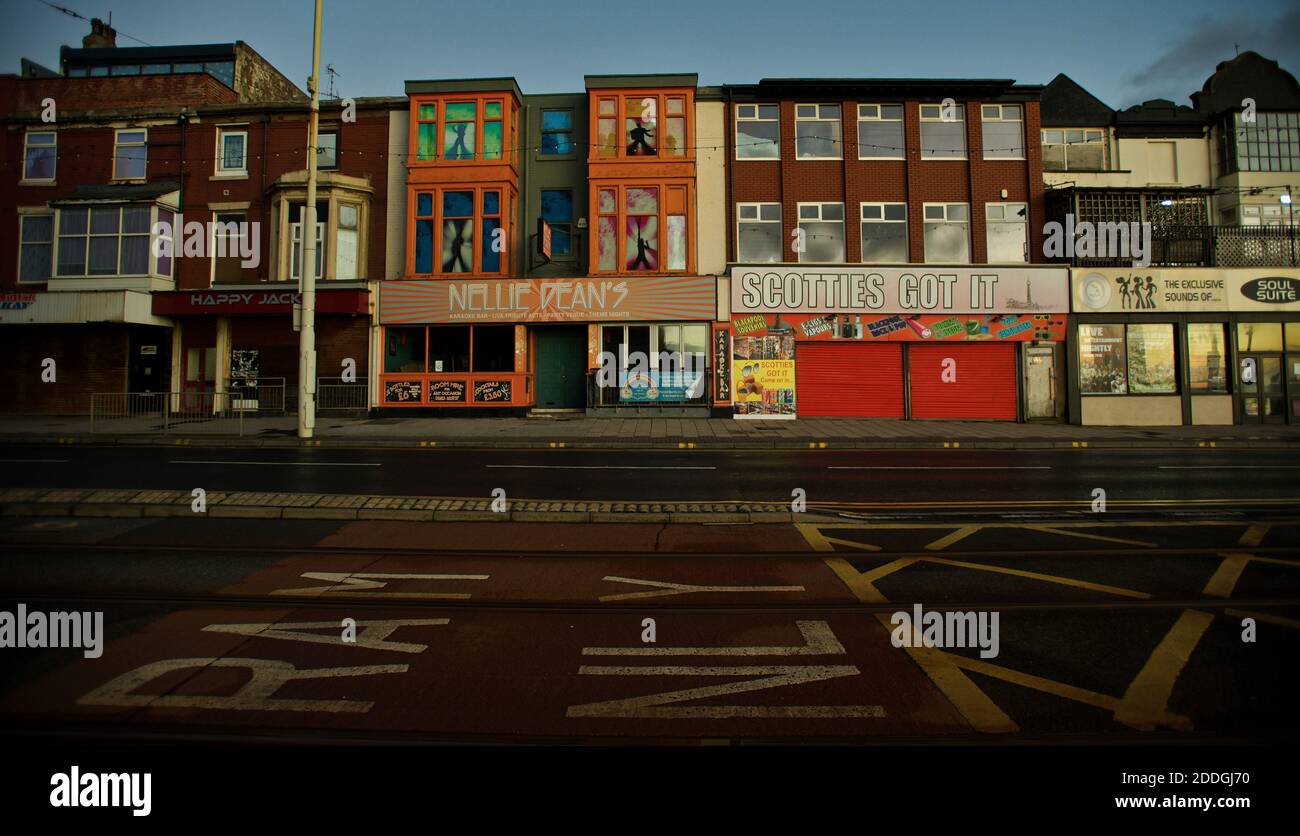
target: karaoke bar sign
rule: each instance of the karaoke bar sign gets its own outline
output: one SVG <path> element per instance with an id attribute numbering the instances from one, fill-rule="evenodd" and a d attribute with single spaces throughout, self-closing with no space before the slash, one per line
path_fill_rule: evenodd
<path id="1" fill-rule="evenodd" d="M 1051 267 L 1006 268 L 994 265 L 946 265 L 882 268 L 789 267 L 774 265 L 735 266 L 731 272 L 731 309 L 733 313 L 818 313 L 979 314 L 997 312 L 1042 313 L 1066 313 L 1069 308 L 1068 269 Z"/>

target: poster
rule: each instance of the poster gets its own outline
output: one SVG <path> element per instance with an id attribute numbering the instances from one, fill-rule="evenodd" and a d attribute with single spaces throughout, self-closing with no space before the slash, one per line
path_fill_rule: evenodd
<path id="1" fill-rule="evenodd" d="M 438 380 L 430 382 L 429 403 L 464 403 L 466 399 L 466 382 L 461 380 Z"/>
<path id="2" fill-rule="evenodd" d="M 733 342 L 732 383 L 734 397 L 735 417 L 794 418 L 796 413 L 795 362 L 794 357 L 795 339 L 788 335 L 771 335 L 758 337 L 736 337 Z"/>
<path id="3" fill-rule="evenodd" d="M 1063 341 L 1066 333 L 1067 314 L 1026 314 L 1014 313 L 992 314 L 938 315 L 903 314 L 875 315 L 833 313 L 829 314 L 797 314 L 747 315 L 732 321 L 739 334 L 741 322 L 750 335 L 789 335 L 797 341 L 824 340 L 892 341 Z"/>
<path id="4" fill-rule="evenodd" d="M 1080 391 L 1084 394 L 1125 394 L 1127 390 L 1126 373 L 1127 366 L 1123 325 L 1104 325 L 1080 324 L 1079 333 Z"/>
<path id="5" fill-rule="evenodd" d="M 476 381 L 474 388 L 474 401 L 480 403 L 509 402 L 512 398 L 512 385 L 510 380 Z"/>
<path id="6" fill-rule="evenodd" d="M 620 402 L 660 403 L 683 402 L 700 397 L 703 393 L 703 369 L 691 370 L 669 371 L 653 370 L 646 371 L 630 370 L 619 371 Z"/>
<path id="7" fill-rule="evenodd" d="M 390 381 L 385 383 L 385 403 L 420 403 L 422 395 L 422 382 L 418 380 L 412 381 Z"/>

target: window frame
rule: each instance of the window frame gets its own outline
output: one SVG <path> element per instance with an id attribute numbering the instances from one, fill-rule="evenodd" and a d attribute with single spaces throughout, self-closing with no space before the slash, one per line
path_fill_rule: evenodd
<path id="1" fill-rule="evenodd" d="M 238 179 L 247 177 L 249 173 L 249 126 L 245 124 L 216 125 L 216 147 L 214 165 L 214 177 Z M 238 169 L 224 167 L 223 139 L 228 136 L 242 136 L 243 143 L 242 154 L 242 167 Z"/>
<path id="2" fill-rule="evenodd" d="M 844 143 L 843 114 L 843 104 L 838 102 L 796 102 L 794 106 L 794 127 L 795 161 L 806 161 L 827 160 L 832 161 L 843 160 L 844 156 L 843 147 Z M 836 126 L 838 136 L 824 141 L 828 141 L 832 144 L 838 146 L 838 152 L 835 156 L 807 155 L 801 154 L 799 150 L 799 127 L 800 123 L 828 123 Z M 822 107 L 833 107 L 839 109 L 839 115 L 834 118 L 826 118 L 821 115 Z M 800 107 L 816 107 L 816 116 L 799 116 Z"/>
<path id="3" fill-rule="evenodd" d="M 57 220 L 55 210 L 42 207 L 19 207 L 17 213 L 19 227 L 17 241 L 17 260 L 15 268 L 16 284 L 43 284 L 53 278 L 57 269 Z M 23 253 L 25 248 L 33 245 L 38 246 L 43 244 L 49 247 L 49 274 L 43 278 L 23 278 Z M 47 217 L 50 222 L 50 241 L 27 241 L 24 237 L 27 218 Z"/>
<path id="4" fill-rule="evenodd" d="M 508 91 L 423 94 L 414 95 L 410 98 L 408 149 L 408 166 L 448 165 L 502 165 L 515 163 L 518 111 L 514 95 Z M 474 121 L 452 119 L 449 124 L 472 124 L 474 128 L 473 148 L 470 156 L 459 156 L 453 159 L 446 156 L 446 135 L 448 105 L 474 104 Z M 501 124 L 501 145 L 498 157 L 486 157 L 486 125 L 493 122 Z M 419 128 L 421 124 L 434 124 L 434 140 L 433 157 L 419 157 Z M 420 119 L 420 107 L 434 106 L 434 119 Z M 486 112 L 488 104 L 500 104 L 501 115 L 489 117 Z"/>
<path id="5" fill-rule="evenodd" d="M 1026 111 L 1023 104 L 1013 103 L 982 103 L 980 107 L 981 127 L 981 157 L 986 160 L 1026 160 Z M 985 126 L 990 123 L 1001 124 L 1019 123 L 1020 127 L 1019 132 L 1020 149 L 1018 154 L 990 154 L 988 148 L 988 141 L 985 131 Z M 1004 114 L 1008 108 L 1013 109 L 1019 112 L 1019 119 L 1007 119 Z M 986 110 L 991 108 L 998 108 L 998 116 L 994 118 L 986 117 Z"/>
<path id="6" fill-rule="evenodd" d="M 213 225 L 210 230 L 209 241 L 210 284 L 215 286 L 218 282 L 225 283 L 235 283 L 242 280 L 241 274 L 234 279 L 217 279 L 217 249 L 216 244 L 219 233 L 216 223 L 226 223 L 221 218 L 230 218 L 239 215 L 240 233 L 237 237 L 226 239 L 235 241 L 236 253 L 235 257 L 238 262 L 239 242 L 250 233 L 247 210 L 212 210 L 212 221 Z M 242 273 L 243 268 L 241 263 L 237 269 Z M 227 259 L 231 255 L 227 252 Z"/>
<path id="7" fill-rule="evenodd" d="M 785 241 L 782 203 L 774 201 L 744 201 L 735 203 L 735 215 L 736 255 L 737 263 L 785 263 Z M 742 224 L 761 224 L 774 225 L 778 227 L 776 259 L 772 261 L 760 260 L 746 256 L 742 249 L 743 235 Z M 763 218 L 763 207 L 777 207 L 777 216 L 775 220 Z M 755 208 L 756 218 L 748 219 L 742 217 L 742 209 Z"/>
<path id="8" fill-rule="evenodd" d="M 694 272 L 696 257 L 695 183 L 688 178 L 662 178 L 655 180 L 622 180 L 614 181 L 594 180 L 589 182 L 589 262 L 591 275 L 679 275 Z M 659 233 L 658 269 L 651 271 L 627 269 L 626 240 L 627 217 L 626 194 L 628 189 L 641 189 L 656 188 L 658 192 L 657 220 Z M 667 267 L 668 218 L 679 213 L 669 213 L 669 191 L 681 189 L 686 227 L 686 264 L 684 269 L 671 269 Z M 600 218 L 611 216 L 616 218 L 615 236 L 616 242 L 615 269 L 600 269 Z M 615 191 L 615 213 L 601 212 L 599 207 L 600 193 L 611 189 Z"/>
<path id="9" fill-rule="evenodd" d="M 1024 201 L 994 201 L 985 203 L 985 262 L 992 264 L 1029 264 L 1030 260 L 1028 251 L 1031 243 L 1031 238 L 1029 230 L 1029 222 L 1028 203 Z M 999 224 L 1015 224 L 1024 228 L 1024 243 L 1022 249 L 1022 260 L 1014 262 L 999 261 L 995 262 L 989 257 L 990 243 L 990 233 L 993 227 Z M 1013 207 L 1022 207 L 1025 213 L 1021 221 L 1007 221 L 1007 210 Z M 1001 208 L 1003 217 L 999 218 L 993 218 L 989 210 L 994 207 Z"/>
<path id="10" fill-rule="evenodd" d="M 548 159 L 571 159 L 577 156 L 576 143 L 574 138 L 576 121 L 575 107 L 544 107 L 540 109 L 539 127 L 540 139 L 538 149 L 538 156 Z M 569 124 L 567 129 L 547 129 L 545 119 L 547 113 L 566 113 L 569 118 Z M 557 149 L 564 144 L 568 145 L 569 151 L 546 151 L 546 140 L 547 136 L 567 136 L 567 143 L 559 143 L 555 144 Z"/>
<path id="11" fill-rule="evenodd" d="M 747 102 L 736 103 L 733 112 L 733 127 L 734 159 L 739 162 L 760 160 L 767 161 L 781 159 L 781 124 L 780 103 Z M 740 132 L 741 123 L 774 123 L 777 128 L 777 135 L 770 145 L 774 153 L 767 155 L 741 156 L 740 149 L 742 140 Z M 775 118 L 765 118 L 761 116 L 763 107 L 775 107 L 777 111 Z M 741 108 L 753 108 L 753 116 L 742 115 Z M 768 147 L 768 142 L 753 144 L 753 147 Z"/>
<path id="12" fill-rule="evenodd" d="M 561 252 L 554 249 L 554 236 L 552 240 L 552 261 L 573 261 L 577 260 L 578 250 L 575 241 L 576 218 L 578 207 L 576 203 L 576 190 L 572 188 L 538 188 L 538 217 L 544 220 L 551 227 L 553 235 L 555 229 L 564 229 L 568 235 L 569 247 L 568 252 Z M 544 217 L 542 209 L 545 204 L 544 194 L 549 192 L 560 192 L 569 194 L 570 216 L 569 221 L 552 221 Z"/>
<path id="13" fill-rule="evenodd" d="M 835 223 L 834 219 L 825 219 L 822 215 L 826 206 L 840 206 L 840 239 L 844 257 L 838 260 L 822 261 L 816 261 L 806 258 L 811 249 L 807 239 L 811 237 L 805 230 L 803 251 L 796 254 L 798 263 L 825 264 L 845 263 L 847 259 L 847 237 L 846 220 L 844 210 L 845 206 L 843 202 L 830 201 L 797 202 L 796 213 L 797 228 L 803 230 L 805 221 L 822 224 L 827 223 Z M 804 218 L 804 208 L 817 208 L 817 218 Z"/>
<path id="14" fill-rule="evenodd" d="M 114 135 L 112 174 L 112 180 L 123 182 L 142 182 L 147 180 L 148 168 L 148 128 L 124 128 L 115 130 Z M 122 157 L 119 148 L 144 148 L 144 171 L 137 176 L 128 176 L 121 173 L 119 167 Z M 143 139 L 138 142 L 123 143 L 121 139 L 123 134 L 143 134 Z"/>
<path id="15" fill-rule="evenodd" d="M 114 203 L 110 204 L 81 204 L 55 209 L 54 244 L 51 266 L 51 280 L 79 279 L 94 280 L 109 280 L 123 278 L 172 278 L 171 274 L 165 276 L 158 270 L 158 262 L 162 257 L 155 253 L 155 239 L 169 237 L 156 234 L 160 210 L 177 211 L 170 207 L 155 203 Z M 90 239 L 117 237 L 117 256 L 115 273 L 90 273 Z M 121 273 L 123 252 L 122 241 L 123 237 L 146 238 L 147 264 L 145 273 Z M 83 251 L 83 273 L 64 273 L 60 271 L 59 256 L 60 241 L 65 237 L 86 239 Z M 115 233 L 92 233 L 92 214 L 95 209 L 104 209 L 111 207 L 118 211 L 117 229 Z M 146 232 L 124 232 L 124 211 L 128 208 L 146 208 L 150 211 Z M 86 212 L 86 228 L 84 232 L 68 233 L 64 232 L 65 214 L 69 211 Z M 176 255 L 174 250 L 170 260 L 173 271 Z"/>
<path id="16" fill-rule="evenodd" d="M 857 104 L 858 140 L 858 160 L 906 160 L 906 133 L 905 104 L 889 102 L 873 102 Z M 862 151 L 863 147 L 862 140 L 863 132 L 862 127 L 864 122 L 872 122 L 893 124 L 898 122 L 901 133 L 901 145 L 895 154 L 872 154 L 864 155 Z M 899 115 L 897 119 L 885 118 L 882 111 L 886 107 L 899 107 Z M 876 108 L 876 113 L 875 117 L 864 116 L 864 110 L 868 108 Z"/>
<path id="17" fill-rule="evenodd" d="M 327 129 L 322 131 L 318 131 L 317 140 L 317 170 L 330 171 L 339 169 L 339 149 L 340 131 L 338 127 L 331 126 Z M 326 165 L 321 161 L 324 154 L 322 150 L 323 146 L 319 143 L 326 137 L 333 137 L 333 145 L 332 150 L 333 160 L 332 164 Z"/>
<path id="18" fill-rule="evenodd" d="M 516 195 L 509 184 L 496 182 L 486 183 L 465 183 L 413 184 L 408 187 L 408 222 L 406 275 L 419 278 L 451 278 L 504 277 L 509 276 L 514 255 L 513 238 L 513 208 Z M 444 216 L 444 196 L 448 192 L 470 192 L 472 196 L 471 228 L 475 237 L 473 249 L 473 270 L 466 272 L 447 272 L 442 270 L 442 244 L 444 223 L 450 219 Z M 483 271 L 484 223 L 484 219 L 495 219 L 505 231 L 506 248 L 499 254 L 499 269 L 495 271 Z M 416 229 L 420 220 L 431 221 L 433 234 L 431 240 L 432 272 L 417 272 Z M 484 213 L 484 192 L 498 192 L 498 212 Z M 429 194 L 432 201 L 432 215 L 419 215 L 419 195 Z M 450 220 L 464 220 L 459 215 Z"/>
<path id="19" fill-rule="evenodd" d="M 1048 169 L 1044 162 L 1044 172 L 1061 172 L 1078 171 L 1082 172 L 1109 171 L 1109 144 L 1107 140 L 1107 131 L 1103 128 L 1084 128 L 1071 127 L 1067 128 L 1040 128 L 1040 147 L 1044 161 L 1046 160 L 1046 148 L 1060 146 L 1063 150 L 1063 168 L 1057 169 Z M 1101 147 L 1102 153 L 1102 167 L 1098 169 L 1086 168 L 1071 168 L 1069 156 L 1070 145 L 1080 145 L 1084 146 L 1097 145 Z M 1068 132 L 1079 131 L 1084 134 L 1084 141 L 1072 144 L 1068 139 Z M 1048 133 L 1058 133 L 1062 135 L 1060 143 L 1049 143 L 1047 137 Z M 1098 137 L 1095 142 L 1089 141 L 1088 135 L 1096 133 Z"/>
<path id="20" fill-rule="evenodd" d="M 864 228 L 868 223 L 902 225 L 904 232 L 903 243 L 905 258 L 902 262 L 886 262 L 890 263 L 911 263 L 910 238 L 910 228 L 908 208 L 908 203 L 901 201 L 865 201 L 859 203 L 859 263 L 878 263 L 876 262 L 867 262 L 865 258 L 865 244 Z M 903 207 L 904 215 L 902 219 L 886 219 L 886 208 L 899 206 Z M 866 211 L 868 207 L 879 207 L 881 211 L 881 218 L 866 218 Z"/>
<path id="21" fill-rule="evenodd" d="M 973 252 L 972 240 L 973 230 L 969 204 L 962 202 L 949 202 L 923 202 L 922 227 L 923 263 L 946 264 L 969 264 L 974 263 L 971 259 Z M 925 231 L 926 226 L 939 223 L 954 225 L 961 224 L 966 227 L 966 260 L 952 261 L 933 259 L 928 252 Z M 951 220 L 948 216 L 950 209 L 955 206 L 960 206 L 966 208 L 966 216 L 964 220 L 958 221 Z M 932 207 L 943 207 L 944 218 L 939 220 L 928 217 L 928 210 Z"/>
<path id="22" fill-rule="evenodd" d="M 695 160 L 695 96 L 692 88 L 657 88 L 643 89 L 604 88 L 589 92 L 589 148 L 588 161 L 597 163 L 634 162 L 638 164 L 687 162 Z M 656 121 L 662 125 L 670 118 L 681 118 L 684 122 L 683 153 L 674 155 L 665 153 L 664 137 L 656 135 L 655 154 L 628 154 L 626 148 L 627 100 L 655 98 Z M 600 120 L 614 118 L 617 143 L 607 147 L 600 138 Z M 668 113 L 667 101 L 676 98 L 683 99 L 683 111 L 680 115 Z M 602 102 L 614 101 L 614 114 L 601 113 Z M 614 154 L 601 154 L 602 150 L 613 147 Z M 659 133 L 666 134 L 661 127 Z"/>
<path id="23" fill-rule="evenodd" d="M 19 184 L 25 185 L 30 184 L 51 185 L 56 184 L 58 164 L 58 130 L 32 130 L 24 131 L 24 137 L 22 177 Z M 32 149 L 52 148 L 54 165 L 51 176 L 47 178 L 33 177 L 28 177 L 29 155 Z M 53 137 L 53 142 L 49 145 L 31 145 L 30 138 L 34 135 L 42 135 L 47 133 Z"/>
<path id="24" fill-rule="evenodd" d="M 942 117 L 942 103 L 924 102 L 918 104 L 918 117 L 919 125 L 918 130 L 920 141 L 919 157 L 923 160 L 969 160 L 970 153 L 965 102 L 956 102 L 957 119 L 945 121 Z M 925 138 L 925 125 L 929 123 L 951 124 L 956 123 L 962 124 L 962 149 L 960 154 L 928 154 Z M 926 108 L 939 108 L 939 115 L 930 117 L 925 115 Z"/>

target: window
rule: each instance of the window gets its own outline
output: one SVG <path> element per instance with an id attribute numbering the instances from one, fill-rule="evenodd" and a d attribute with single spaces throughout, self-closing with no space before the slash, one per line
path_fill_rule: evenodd
<path id="1" fill-rule="evenodd" d="M 499 101 L 486 101 L 484 105 L 483 134 L 483 160 L 501 160 L 503 150 L 503 103 Z"/>
<path id="2" fill-rule="evenodd" d="M 291 240 L 291 253 L 290 278 L 296 280 L 302 277 L 303 246 L 302 229 L 303 224 L 302 219 L 305 213 L 305 204 L 295 203 L 290 206 L 291 217 L 298 218 L 290 224 Z M 321 279 L 323 275 L 322 268 L 325 261 L 325 232 L 328 219 L 328 203 L 317 203 L 316 242 L 314 261 L 316 278 Z"/>
<path id="3" fill-rule="evenodd" d="M 700 323 L 667 323 L 657 324 L 601 325 L 601 348 L 617 359 L 617 375 L 598 375 L 600 388 L 599 401 L 603 406 L 630 402 L 670 403 L 701 402 L 708 396 L 704 386 L 708 347 L 708 326 Z"/>
<path id="4" fill-rule="evenodd" d="M 318 169 L 337 169 L 338 135 L 335 131 L 327 133 L 318 133 L 317 142 L 317 163 Z"/>
<path id="5" fill-rule="evenodd" d="M 616 97 L 601 97 L 597 99 L 597 157 L 686 157 L 688 150 L 687 123 L 687 98 L 683 95 L 646 93 Z M 616 127 L 621 123 L 623 127 L 620 133 Z"/>
<path id="6" fill-rule="evenodd" d="M 906 263 L 910 261 L 908 242 L 907 207 L 905 203 L 862 203 L 860 207 L 861 217 L 861 261 L 865 263 Z"/>
<path id="7" fill-rule="evenodd" d="M 1172 323 L 1144 323 L 1140 324 L 1079 325 L 1080 375 L 1080 391 L 1084 394 L 1171 394 L 1177 391 L 1175 372 L 1174 327 Z"/>
<path id="8" fill-rule="evenodd" d="M 737 259 L 742 262 L 774 263 L 783 261 L 782 207 L 780 203 L 737 203 Z"/>
<path id="9" fill-rule="evenodd" d="M 445 106 L 445 112 L 443 132 L 443 157 L 447 160 L 473 160 L 475 155 L 475 131 L 478 111 L 476 102 L 448 102 Z"/>
<path id="10" fill-rule="evenodd" d="M 1285 226 L 1296 221 L 1291 220 L 1294 216 L 1290 208 L 1279 205 L 1242 205 L 1240 209 L 1241 215 L 1240 223 L 1244 226 Z"/>
<path id="11" fill-rule="evenodd" d="M 66 208 L 59 211 L 58 276 L 141 276 L 149 274 L 151 206 L 97 206 L 92 208 Z"/>
<path id="12" fill-rule="evenodd" d="M 1020 105 L 985 104 L 981 109 L 981 115 L 984 159 L 1024 159 L 1023 109 Z"/>
<path id="13" fill-rule="evenodd" d="M 421 374 L 425 369 L 426 347 L 426 328 L 385 328 L 384 373 L 416 372 Z M 468 327 L 465 327 L 466 339 L 468 344 Z"/>
<path id="14" fill-rule="evenodd" d="M 146 178 L 147 160 L 147 130 L 117 130 L 115 134 L 114 159 L 113 164 L 114 179 L 142 179 Z"/>
<path id="15" fill-rule="evenodd" d="M 211 75 L 228 86 L 234 87 L 234 61 L 224 62 L 208 63 L 204 64 L 204 70 Z"/>
<path id="16" fill-rule="evenodd" d="M 1100 129 L 1080 129 L 1074 130 L 1048 129 L 1041 132 L 1043 169 L 1047 171 L 1103 171 L 1107 169 L 1105 132 Z"/>
<path id="17" fill-rule="evenodd" d="M 837 104 L 796 104 L 796 156 L 800 159 L 839 159 L 841 155 L 841 107 Z"/>
<path id="18" fill-rule="evenodd" d="M 859 104 L 858 109 L 858 159 L 904 159 L 905 143 L 902 105 L 890 104 Z"/>
<path id="19" fill-rule="evenodd" d="M 25 134 L 24 145 L 24 170 L 23 179 L 27 181 L 54 181 L 56 172 L 57 152 L 57 134 L 53 131 L 30 131 Z"/>
<path id="20" fill-rule="evenodd" d="M 1225 173 L 1229 174 L 1241 171 L 1267 172 L 1300 171 L 1300 113 L 1257 112 L 1253 123 L 1246 123 L 1239 111 L 1225 130 L 1221 130 L 1220 161 Z"/>
<path id="21" fill-rule="evenodd" d="M 574 152 L 573 141 L 573 111 L 569 109 L 544 109 L 542 113 L 541 138 L 540 153 L 545 156 L 558 155 L 569 155 Z"/>
<path id="22" fill-rule="evenodd" d="M 217 175 L 247 175 L 247 145 L 248 133 L 245 128 L 217 128 L 217 148 L 216 171 Z"/>
<path id="23" fill-rule="evenodd" d="M 779 159 L 779 106 L 774 104 L 742 104 L 736 106 L 736 159 Z"/>
<path id="24" fill-rule="evenodd" d="M 156 255 L 155 273 L 168 278 L 172 278 L 172 256 L 175 244 L 175 234 L 174 230 L 175 216 L 172 211 L 159 207 L 157 211 L 157 222 L 162 225 L 154 243 L 154 251 Z"/>
<path id="25" fill-rule="evenodd" d="M 1243 322 L 1237 324 L 1237 348 L 1239 352 L 1281 352 L 1283 345 L 1283 334 L 1282 323 L 1276 322 Z"/>
<path id="26" fill-rule="evenodd" d="M 1176 393 L 1173 323 L 1142 323 L 1126 325 L 1126 343 L 1128 359 L 1128 380 L 1129 392 L 1135 394 L 1158 393 Z"/>
<path id="27" fill-rule="evenodd" d="M 384 372 L 390 374 L 411 373 L 450 374 L 474 372 L 514 372 L 516 358 L 515 325 L 443 326 L 386 328 L 384 335 Z"/>
<path id="28" fill-rule="evenodd" d="M 136 64 L 134 65 L 115 65 L 111 67 L 111 76 L 130 76 L 139 75 L 141 71 L 140 65 Z"/>
<path id="29" fill-rule="evenodd" d="M 335 265 L 334 278 L 346 280 L 358 278 L 359 219 L 360 213 L 358 206 L 351 204 L 339 204 L 335 246 Z"/>
<path id="30" fill-rule="evenodd" d="M 430 327 L 428 336 L 429 352 L 427 369 L 415 369 L 435 373 L 456 373 L 467 372 L 471 370 L 470 364 L 471 326 Z"/>
<path id="31" fill-rule="evenodd" d="M 1227 393 L 1226 357 L 1226 347 L 1224 327 L 1222 323 L 1190 323 L 1186 326 L 1189 364 L 1189 388 L 1192 393 Z"/>
<path id="32" fill-rule="evenodd" d="M 951 112 L 945 112 L 943 105 L 933 104 L 920 104 L 920 125 L 921 157 L 927 159 L 960 158 L 966 157 L 966 137 L 964 108 L 959 102 Z"/>
<path id="33" fill-rule="evenodd" d="M 474 327 L 472 345 L 472 372 L 513 372 L 515 367 L 514 325 L 482 325 Z"/>
<path id="34" fill-rule="evenodd" d="M 625 272 L 682 271 L 689 269 L 688 202 L 688 186 L 675 184 L 641 184 L 597 187 L 594 192 L 596 224 L 594 262 L 600 272 L 620 271 Z"/>
<path id="35" fill-rule="evenodd" d="M 842 203 L 798 203 L 799 229 L 803 232 L 804 246 L 798 258 L 799 262 L 844 262 L 845 255 L 844 211 Z"/>
<path id="36" fill-rule="evenodd" d="M 502 160 L 506 150 L 505 125 L 507 114 L 506 99 L 497 94 L 436 101 L 413 101 L 411 140 L 416 160 L 426 162 L 449 161 Z M 512 116 L 510 146 L 514 145 L 515 124 Z"/>
<path id="37" fill-rule="evenodd" d="M 45 281 L 51 277 L 53 246 L 54 215 L 50 213 L 20 214 L 20 258 L 19 281 Z"/>
<path id="38" fill-rule="evenodd" d="M 573 191 L 563 189 L 559 190 L 542 190 L 540 194 L 540 208 L 541 216 L 551 227 L 551 249 L 552 257 L 561 256 L 571 256 L 573 252 L 572 237 L 573 205 Z"/>
<path id="39" fill-rule="evenodd" d="M 437 104 L 427 103 L 418 105 L 417 112 L 417 161 L 427 161 L 436 159 L 437 123 Z"/>
<path id="40" fill-rule="evenodd" d="M 505 261 L 502 254 L 506 251 L 504 234 L 498 235 L 497 230 L 505 228 L 505 219 L 510 215 L 503 204 L 511 198 L 499 189 L 468 186 L 446 189 L 431 189 L 419 192 L 414 196 L 415 209 L 414 250 L 412 264 L 413 272 L 419 274 L 455 274 L 502 273 Z"/>
<path id="41" fill-rule="evenodd" d="M 249 248 L 242 238 L 247 231 L 245 212 L 220 212 L 214 213 L 212 233 L 213 242 L 212 255 L 212 278 L 214 282 L 237 282 L 242 280 L 241 249 L 245 250 Z"/>
<path id="42" fill-rule="evenodd" d="M 1127 369 L 1124 334 L 1124 324 L 1080 324 L 1079 330 L 1080 390 L 1082 394 L 1127 394 Z"/>
<path id="43" fill-rule="evenodd" d="M 1028 262 L 1028 240 L 1027 205 L 1023 203 L 987 203 L 986 208 L 986 261 L 993 264 L 1016 263 Z"/>
<path id="44" fill-rule="evenodd" d="M 925 203 L 924 208 L 924 257 L 926 262 L 943 263 L 969 263 L 969 217 L 968 206 L 962 203 L 944 204 Z"/>

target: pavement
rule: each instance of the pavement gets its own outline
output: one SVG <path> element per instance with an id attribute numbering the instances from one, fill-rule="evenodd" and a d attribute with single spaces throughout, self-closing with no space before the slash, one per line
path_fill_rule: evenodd
<path id="1" fill-rule="evenodd" d="M 220 446 L 457 447 L 484 449 L 573 448 L 616 449 L 678 448 L 749 449 L 798 448 L 903 449 L 945 448 L 1036 449 L 1059 447 L 1163 447 L 1300 445 L 1300 425 L 1266 425 L 1147 427 L 1103 427 L 1053 423 L 812 418 L 789 420 L 740 420 L 724 418 L 549 418 L 437 417 L 318 418 L 316 438 L 303 441 L 296 437 L 296 418 L 287 416 L 191 421 L 166 426 L 154 419 L 97 420 L 93 426 L 89 416 L 0 416 L 0 444 L 199 444 Z"/>

